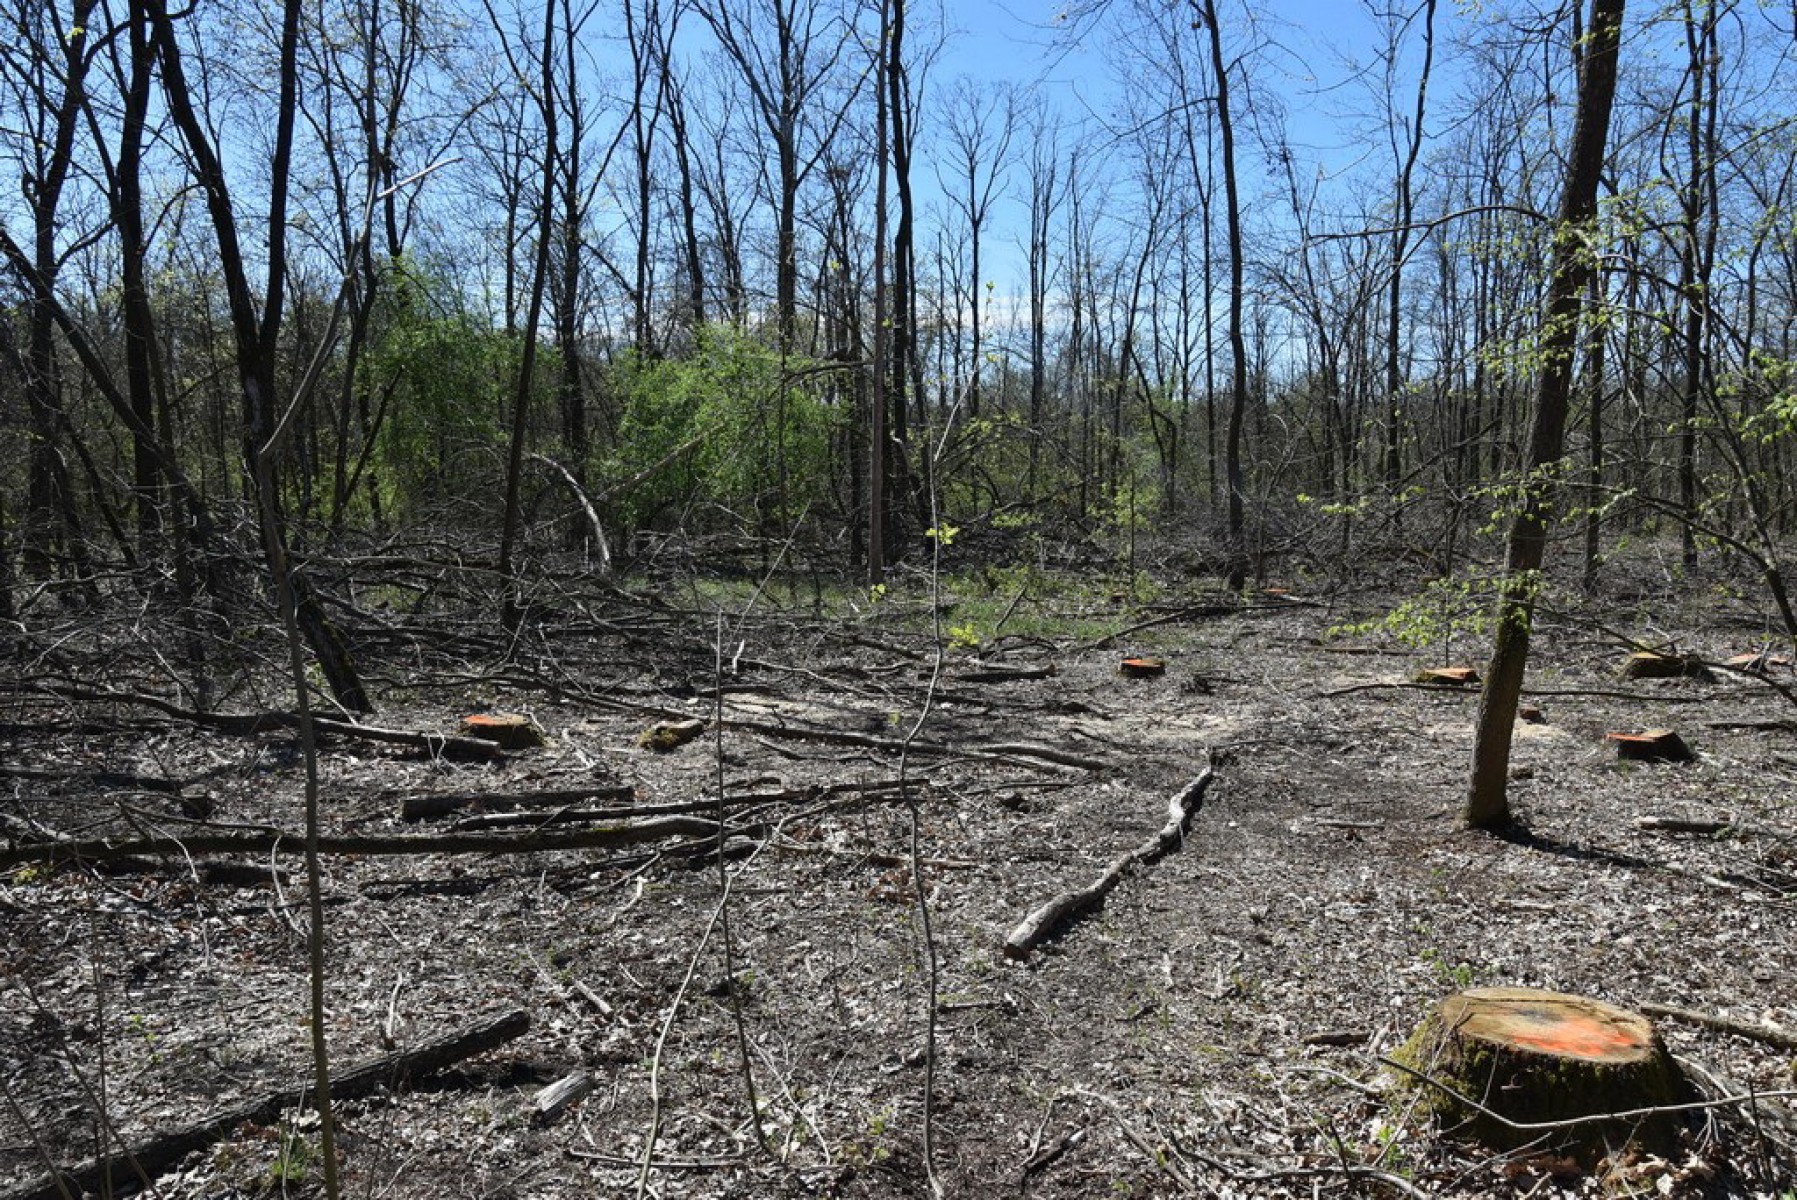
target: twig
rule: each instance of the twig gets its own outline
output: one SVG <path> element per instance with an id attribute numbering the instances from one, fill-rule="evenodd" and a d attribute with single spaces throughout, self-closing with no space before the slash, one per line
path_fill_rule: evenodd
<path id="1" fill-rule="evenodd" d="M 758 1147 L 764 1151 L 769 1150 L 769 1139 L 764 1125 L 749 1046 L 749 1040 L 735 964 L 735 946 L 729 912 L 732 878 L 727 868 L 724 841 L 726 793 L 725 758 L 723 741 L 724 709 L 723 667 L 724 621 L 721 609 L 717 617 L 714 647 L 714 711 L 713 764 L 716 778 L 715 811 L 718 834 L 716 861 L 720 919 L 722 928 L 725 974 L 746 1100 Z M 756 596 L 760 596 L 762 588 L 758 586 Z"/>
<path id="2" fill-rule="evenodd" d="M 671 1001 L 657 1036 L 649 1067 L 649 1079 L 651 1106 L 651 1122 L 640 1161 L 636 1192 L 637 1200 L 642 1200 L 647 1194 L 649 1174 L 654 1164 L 654 1155 L 660 1132 L 662 1118 L 661 1066 L 667 1039 L 708 944 L 724 912 L 727 896 L 720 899 L 690 959 L 685 973 Z"/>

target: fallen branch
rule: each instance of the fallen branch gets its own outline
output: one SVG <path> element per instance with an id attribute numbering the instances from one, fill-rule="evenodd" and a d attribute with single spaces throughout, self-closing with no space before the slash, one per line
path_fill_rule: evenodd
<path id="1" fill-rule="evenodd" d="M 1554 1132 L 1592 1124 L 1638 1121 L 1649 1118 L 1729 1107 L 1750 1107 L 1763 1101 L 1797 1098 L 1797 1090 L 1773 1090 L 1740 1094 L 1699 1101 L 1640 1107 L 1612 1112 L 1590 1114 L 1552 1121 L 1523 1122 L 1510 1119 L 1436 1078 L 1381 1054 L 1379 1062 L 1447 1095 L 1456 1102 L 1514 1131 L 1527 1134 Z M 1642 1011 L 1651 1011 L 1646 1005 Z"/>
<path id="2" fill-rule="evenodd" d="M 1202 807 L 1205 792 L 1214 774 L 1214 761 L 1168 801 L 1168 822 L 1151 838 L 1115 859 L 1095 881 L 1083 888 L 1063 893 L 1035 909 L 1008 935 L 1003 948 L 1008 959 L 1023 960 L 1063 926 L 1100 906 L 1105 898 L 1133 867 L 1151 865 L 1182 844 L 1189 826 Z"/>
<path id="3" fill-rule="evenodd" d="M 1148 629 L 1184 621 L 1226 616 L 1248 611 L 1246 607 L 1232 604 L 1224 605 L 1202 605 L 1183 608 L 1175 612 L 1162 614 L 1128 626 L 1088 642 L 1075 645 L 1072 649 L 1075 653 L 1108 649 L 1124 638 Z"/>
<path id="4" fill-rule="evenodd" d="M 1057 765 L 1098 773 L 1108 770 L 1108 763 L 1052 747 L 1026 743 L 1005 743 L 985 745 L 961 752 L 983 758 L 1031 758 Z"/>
<path id="5" fill-rule="evenodd" d="M 1643 1002 L 1637 1006 L 1643 1013 L 1654 1016 L 1670 1018 L 1716 1031 L 1730 1034 L 1786 1050 L 1797 1050 L 1797 1034 L 1763 1024 L 1756 1024 L 1725 1017 L 1672 1006 Z"/>
<path id="6" fill-rule="evenodd" d="M 1741 829 L 1730 819 L 1697 819 L 1667 816 L 1647 815 L 1634 819 L 1635 828 L 1645 831 L 1679 832 L 1712 835 L 1726 831 L 1737 832 Z"/>
<path id="7" fill-rule="evenodd" d="M 163 1131 L 118 1153 L 95 1159 L 7 1191 L 0 1200 L 51 1200 L 83 1193 L 107 1194 L 142 1174 L 146 1183 L 193 1152 L 216 1143 L 244 1125 L 266 1125 L 275 1121 L 286 1108 L 311 1105 L 310 1086 L 297 1080 L 237 1106 L 216 1111 L 184 1127 Z M 332 1076 L 331 1091 L 336 1100 L 351 1100 L 369 1095 L 400 1080 L 425 1076 L 522 1035 L 530 1027 L 527 1012 L 515 1009 L 483 1018 L 459 1031 L 424 1043 L 413 1049 L 380 1056 Z"/>
<path id="8" fill-rule="evenodd" d="M 1032 667 L 1012 667 L 983 662 L 970 663 L 971 668 L 954 672 L 948 676 L 951 681 L 972 684 L 996 684 L 1042 680 L 1056 676 L 1058 668 L 1055 663 Z"/>
<path id="9" fill-rule="evenodd" d="M 592 801 L 611 801 L 628 803 L 635 798 L 635 787 L 627 784 L 601 784 L 583 788 L 536 792 L 512 793 L 423 793 L 404 796 L 401 803 L 400 819 L 410 822 L 447 815 L 469 808 L 492 812 L 516 809 L 557 808 Z"/>

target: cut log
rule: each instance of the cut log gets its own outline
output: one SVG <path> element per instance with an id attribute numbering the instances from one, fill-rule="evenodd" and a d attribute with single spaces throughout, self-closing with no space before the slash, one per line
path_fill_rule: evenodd
<path id="1" fill-rule="evenodd" d="M 526 715 L 495 712 L 475 714 L 463 718 L 461 728 L 464 736 L 490 742 L 504 749 L 513 751 L 543 747 L 548 743 L 542 731 Z"/>
<path id="2" fill-rule="evenodd" d="M 1501 1150 L 1536 1143 L 1546 1135 L 1558 1150 L 1596 1157 L 1623 1137 L 1661 1150 L 1676 1126 L 1670 1114 L 1649 1111 L 1677 1103 L 1685 1092 L 1684 1081 L 1647 1018 L 1591 998 L 1526 988 L 1496 987 L 1467 990 L 1445 999 L 1392 1060 L 1429 1084 L 1424 1103 L 1447 1131 Z"/>
<path id="3" fill-rule="evenodd" d="M 588 1094 L 594 1087 L 594 1077 L 586 1071 L 577 1071 L 539 1090 L 534 1097 L 535 1119 L 539 1125 L 546 1126 L 552 1124 L 562 1116 L 568 1108 Z"/>
<path id="4" fill-rule="evenodd" d="M 1007 959 L 1022 960 L 1067 924 L 1098 907 L 1132 867 L 1150 865 L 1181 845 L 1191 822 L 1201 809 L 1205 792 L 1214 774 L 1214 761 L 1168 801 L 1168 821 L 1159 832 L 1137 847 L 1117 857 L 1098 878 L 1085 887 L 1062 893 L 1035 909 L 1009 934 L 1003 947 Z"/>
<path id="5" fill-rule="evenodd" d="M 1677 733 L 1669 729 L 1650 729 L 1639 732 L 1610 732 L 1605 737 L 1617 747 L 1619 758 L 1627 761 L 1680 763 L 1692 761 L 1696 756 Z"/>
<path id="6" fill-rule="evenodd" d="M 178 1129 L 163 1131 L 123 1151 L 14 1188 L 0 1195 L 0 1200 L 54 1200 L 87 1192 L 107 1194 L 139 1180 L 140 1171 L 150 1182 L 191 1153 L 218 1142 L 243 1125 L 267 1125 L 276 1120 L 284 1109 L 314 1101 L 309 1067 L 288 1084 L 242 1104 L 214 1112 Z M 333 1075 L 331 1087 L 334 1100 L 352 1100 L 430 1074 L 518 1037 L 529 1029 L 529 1015 L 522 1010 L 511 1010 L 481 1019 L 455 1033 L 434 1039 L 412 1049 L 384 1055 Z"/>

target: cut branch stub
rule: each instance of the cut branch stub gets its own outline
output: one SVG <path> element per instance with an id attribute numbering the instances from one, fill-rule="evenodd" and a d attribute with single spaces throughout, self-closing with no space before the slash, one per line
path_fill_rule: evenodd
<path id="1" fill-rule="evenodd" d="M 470 715 L 462 720 L 462 732 L 466 736 L 493 743 L 507 750 L 520 750 L 546 746 L 546 738 L 528 716 L 496 712 Z"/>
<path id="2" fill-rule="evenodd" d="M 1450 1133 L 1467 1135 L 1488 1146 L 1505 1150 L 1544 1139 L 1575 1153 L 1601 1154 L 1616 1141 L 1618 1131 L 1646 1146 L 1662 1145 L 1677 1127 L 1671 1114 L 1648 1112 L 1678 1102 L 1684 1082 L 1648 1020 L 1641 1015 L 1591 998 L 1526 988 L 1496 987 L 1467 990 L 1445 998 L 1393 1060 L 1423 1078 L 1425 1105 Z"/>
<path id="3" fill-rule="evenodd" d="M 1606 735 L 1608 741 L 1616 745 L 1619 758 L 1627 761 L 1680 763 L 1692 761 L 1696 755 L 1677 733 L 1669 729 L 1651 729 L 1639 732 L 1611 732 Z"/>

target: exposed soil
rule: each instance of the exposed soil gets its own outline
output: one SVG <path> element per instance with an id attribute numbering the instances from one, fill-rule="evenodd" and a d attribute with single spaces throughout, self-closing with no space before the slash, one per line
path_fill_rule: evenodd
<path id="1" fill-rule="evenodd" d="M 451 733 L 465 714 L 490 707 L 532 715 L 550 744 L 483 765 L 332 736 L 319 758 L 325 832 L 342 835 L 443 833 L 473 810 L 407 823 L 401 799 L 429 793 L 542 793 L 630 783 L 640 807 L 726 800 L 734 842 L 725 932 L 719 871 L 703 837 L 554 852 L 327 857 L 328 1035 L 339 1066 L 517 1007 L 531 1030 L 497 1050 L 337 1111 L 346 1194 L 364 1198 L 634 1195 L 645 1157 L 647 1194 L 672 1197 L 928 1196 L 922 1109 L 934 1070 L 933 1168 L 946 1196 L 1777 1195 L 1797 1181 L 1797 1129 L 1776 1097 L 1694 1116 L 1677 1155 L 1613 1160 L 1593 1172 L 1548 1151 L 1485 1152 L 1434 1129 L 1382 1058 L 1456 987 L 1519 984 L 1797 1029 L 1797 753 L 1791 672 L 1624 680 L 1621 630 L 1717 661 L 1764 644 L 1760 606 L 1641 570 L 1589 616 L 1543 619 L 1513 769 L 1518 828 L 1503 838 L 1459 828 L 1477 689 L 1412 684 L 1440 656 L 1328 630 L 1387 608 L 1378 596 L 1182 594 L 1142 608 L 1077 593 L 1021 606 L 1045 635 L 950 649 L 938 681 L 927 593 L 900 587 L 858 619 L 823 619 L 763 595 L 750 617 L 713 615 L 702 603 L 572 593 L 508 666 L 477 621 L 397 617 L 356 626 L 386 727 Z M 13 866 L 0 875 L 0 1193 L 93 1151 L 101 1127 L 126 1141 L 280 1086 L 300 1092 L 309 1072 L 302 860 L 289 847 L 240 877 L 206 874 L 204 856 Z M 0 715 L 0 809 L 9 846 L 58 834 L 124 840 L 215 825 L 301 830 L 305 769 L 292 730 L 227 735 L 131 702 L 68 699 L 68 682 L 178 699 L 126 639 L 97 630 L 33 652 Z M 163 1198 L 320 1193 L 316 1120 L 291 1111 L 281 1125 L 247 1127 L 160 1177 Z M 1138 873 L 1026 963 L 1006 961 L 1004 937 L 1038 903 L 1089 880 L 1164 823 L 1166 802 L 1216 754 L 1216 776 L 1183 848 Z M 1656 1024 L 1708 1094 L 1792 1092 L 1793 1051 L 1670 1018 Z M 1607 732 L 1674 728 L 1698 756 L 1682 766 L 1620 761 Z M 537 1090 L 583 1068 L 596 1086 L 551 1123 L 533 1117 Z M 706 719 L 705 735 L 665 754 L 638 745 L 647 726 L 673 716 Z M 916 834 L 937 971 L 933 1053 L 928 1027 L 931 970 L 909 863 Z M 1733 821 L 1720 835 L 1642 828 L 1648 816 Z M 279 684 L 219 700 L 221 712 L 281 707 Z M 1160 677 L 1123 678 L 1119 661 L 1134 653 L 1166 659 Z M 758 1148 L 746 1092 L 738 1013 L 767 1147 Z M 1066 631 L 1144 625 L 1101 647 Z"/>

